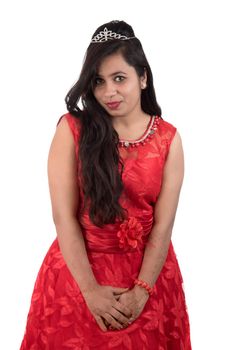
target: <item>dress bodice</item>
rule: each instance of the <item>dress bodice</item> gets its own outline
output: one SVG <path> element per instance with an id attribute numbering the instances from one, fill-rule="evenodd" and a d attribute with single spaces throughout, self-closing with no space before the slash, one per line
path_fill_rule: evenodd
<path id="1" fill-rule="evenodd" d="M 174 126 L 161 118 L 158 118 L 157 126 L 154 133 L 147 142 L 136 147 L 119 147 L 119 152 L 124 165 L 122 180 L 124 185 L 124 191 L 120 198 L 120 203 L 128 212 L 128 218 L 123 222 L 117 222 L 113 224 L 107 224 L 101 229 L 92 223 L 90 219 L 87 211 L 80 211 L 79 220 L 81 227 L 87 246 L 87 250 L 109 252 L 123 252 L 128 251 L 143 250 L 149 234 L 152 228 L 154 221 L 154 207 L 160 192 L 162 181 L 164 165 L 168 154 L 170 145 L 176 131 Z M 80 120 L 72 115 L 68 113 L 59 118 L 66 117 L 74 138 L 76 154 L 79 163 L 78 155 L 80 128 Z M 80 189 L 80 206 L 83 207 L 84 201 L 82 192 Z"/>

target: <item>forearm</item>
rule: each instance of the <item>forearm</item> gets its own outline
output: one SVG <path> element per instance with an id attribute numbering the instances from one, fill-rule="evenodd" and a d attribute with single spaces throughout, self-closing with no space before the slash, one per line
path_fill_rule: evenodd
<path id="1" fill-rule="evenodd" d="M 165 262 L 168 253 L 169 243 L 170 245 L 171 235 L 172 229 L 161 228 L 156 225 L 154 225 L 151 232 L 145 249 L 144 256 L 138 279 L 142 280 L 148 283 L 152 287 L 155 283 L 158 277 Z"/>
<path id="2" fill-rule="evenodd" d="M 68 267 L 75 280 L 78 284 L 82 294 L 97 284 L 97 282 L 94 275 L 91 267 L 89 261 L 87 254 L 83 236 L 79 223 L 76 218 L 70 218 L 67 220 L 63 220 L 59 222 L 55 222 L 58 240 L 61 252 Z"/>

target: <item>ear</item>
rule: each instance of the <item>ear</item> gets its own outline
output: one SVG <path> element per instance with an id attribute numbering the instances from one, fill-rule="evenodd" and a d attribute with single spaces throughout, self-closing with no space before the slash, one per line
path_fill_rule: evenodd
<path id="1" fill-rule="evenodd" d="M 143 76 L 140 77 L 140 79 L 141 89 L 145 89 L 147 86 L 147 73 L 146 68 L 144 68 L 144 72 Z"/>

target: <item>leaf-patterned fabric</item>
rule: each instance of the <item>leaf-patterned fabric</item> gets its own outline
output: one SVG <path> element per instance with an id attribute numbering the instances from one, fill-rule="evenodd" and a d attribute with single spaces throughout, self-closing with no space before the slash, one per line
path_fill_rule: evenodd
<path id="1" fill-rule="evenodd" d="M 153 293 L 149 298 L 141 314 L 133 323 L 123 330 L 109 330 L 105 333 L 101 330 L 87 307 L 78 285 L 72 276 L 63 258 L 56 238 L 49 249 L 40 268 L 34 287 L 25 331 L 20 350 L 74 350 L 109 349 L 118 350 L 122 349 L 141 350 L 191 350 L 189 320 L 186 305 L 181 273 L 172 243 L 170 243 L 167 258 L 159 276 L 153 288 Z M 123 181 L 125 189 L 120 200 L 122 206 L 128 209 L 128 220 L 105 225 L 101 230 L 90 221 L 87 209 L 83 210 L 84 198 L 80 188 L 80 208 L 78 217 L 85 241 L 88 256 L 93 272 L 99 284 L 121 287 L 131 287 L 140 270 L 146 243 L 154 222 L 153 213 L 156 202 L 160 192 L 164 165 L 168 154 L 171 142 L 176 132 L 176 128 L 168 122 L 160 118 L 154 136 L 144 144 L 137 147 L 120 147 L 120 154 L 124 163 Z M 80 165 L 78 157 L 79 146 L 80 120 L 68 113 L 59 118 L 57 125 L 62 118 L 66 118 L 74 138 L 78 166 L 77 179 L 80 185 L 79 169 Z"/>

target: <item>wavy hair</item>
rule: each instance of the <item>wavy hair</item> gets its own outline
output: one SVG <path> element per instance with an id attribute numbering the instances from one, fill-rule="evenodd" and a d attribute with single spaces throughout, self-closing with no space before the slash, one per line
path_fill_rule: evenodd
<path id="1" fill-rule="evenodd" d="M 99 43 L 90 43 L 87 49 L 80 75 L 78 80 L 66 95 L 65 100 L 67 106 L 67 110 L 73 115 L 81 120 L 81 133 L 79 143 L 79 156 L 81 167 L 82 190 L 84 194 L 85 202 L 85 207 L 88 206 L 90 219 L 96 225 L 101 227 L 105 224 L 116 222 L 116 219 L 123 220 L 126 216 L 127 211 L 119 203 L 119 199 L 124 189 L 122 180 L 123 164 L 119 153 L 118 146 L 119 137 L 112 125 L 110 116 L 96 100 L 93 93 L 93 89 L 99 66 L 104 58 L 115 53 L 121 53 L 126 62 L 135 68 L 136 72 L 139 77 L 143 76 L 146 70 L 147 76 L 147 87 L 141 92 L 141 107 L 144 112 L 150 115 L 156 115 L 161 118 L 161 109 L 157 102 L 153 82 L 152 72 L 143 50 L 141 43 L 137 38 L 126 40 L 119 40 L 114 39 Z M 97 28 L 92 38 L 102 31 L 106 27 L 113 32 L 130 37 L 135 37 L 132 27 L 123 21 L 112 21 Z M 80 101 L 82 105 L 82 110 L 78 105 Z"/>

